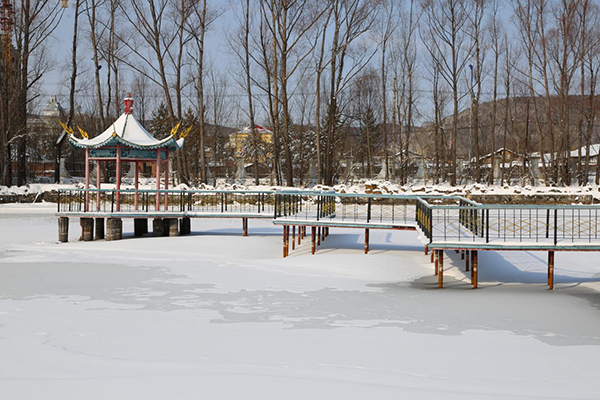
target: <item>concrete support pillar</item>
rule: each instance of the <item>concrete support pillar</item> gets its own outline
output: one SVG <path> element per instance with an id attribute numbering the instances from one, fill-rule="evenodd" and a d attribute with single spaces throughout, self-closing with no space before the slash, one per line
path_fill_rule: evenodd
<path id="1" fill-rule="evenodd" d="M 134 221 L 134 236 L 136 237 L 140 237 L 147 233 L 148 231 L 148 220 L 145 218 L 135 218 Z"/>
<path id="2" fill-rule="evenodd" d="M 95 240 L 105 239 L 105 231 L 104 218 L 95 218 Z"/>
<path id="3" fill-rule="evenodd" d="M 555 256 L 554 251 L 549 251 L 548 254 L 548 282 L 549 290 L 553 290 L 554 282 L 554 264 Z"/>
<path id="4" fill-rule="evenodd" d="M 153 221 L 153 235 L 154 237 L 158 237 L 163 236 L 163 222 L 162 218 L 154 218 Z"/>
<path id="5" fill-rule="evenodd" d="M 64 243 L 68 242 L 69 221 L 68 217 L 59 217 L 58 222 L 58 241 Z"/>
<path id="6" fill-rule="evenodd" d="M 81 218 L 80 220 L 80 224 L 82 232 L 80 240 L 87 241 L 93 241 L 94 237 L 94 219 L 92 218 Z"/>
<path id="7" fill-rule="evenodd" d="M 191 219 L 188 217 L 182 217 L 180 223 L 180 234 L 183 235 L 189 235 L 191 232 Z"/>
<path id="8" fill-rule="evenodd" d="M 168 229 L 168 236 L 174 237 L 175 236 L 179 236 L 179 232 L 178 219 L 176 218 L 166 218 L 168 219 L 164 219 L 166 226 L 164 227 Z M 167 234 L 164 235 L 167 236 Z"/>
<path id="9" fill-rule="evenodd" d="M 108 218 L 106 222 L 106 241 L 121 240 L 122 238 L 122 220 L 119 218 Z"/>

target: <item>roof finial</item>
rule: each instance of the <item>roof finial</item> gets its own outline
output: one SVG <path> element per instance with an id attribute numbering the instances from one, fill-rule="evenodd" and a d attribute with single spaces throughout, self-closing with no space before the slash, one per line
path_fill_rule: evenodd
<path id="1" fill-rule="evenodd" d="M 128 93 L 127 97 L 124 99 L 125 107 L 125 114 L 132 114 L 133 109 L 132 108 L 134 100 L 131 97 L 131 93 Z"/>

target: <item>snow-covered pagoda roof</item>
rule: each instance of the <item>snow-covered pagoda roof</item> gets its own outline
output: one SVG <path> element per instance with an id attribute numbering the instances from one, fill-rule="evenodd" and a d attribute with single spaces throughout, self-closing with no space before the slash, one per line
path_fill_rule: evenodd
<path id="1" fill-rule="evenodd" d="M 159 148 L 182 149 L 184 142 L 183 137 L 177 140 L 173 134 L 161 140 L 154 138 L 133 116 L 131 112 L 131 106 L 132 100 L 128 97 L 125 102 L 130 101 L 131 103 L 127 105 L 125 112 L 107 129 L 99 135 L 93 138 L 77 138 L 72 135 L 69 136 L 69 141 L 73 146 L 81 148 L 90 148 L 94 149 L 106 146 L 112 146 L 119 143 L 128 147 L 140 149 L 155 149 Z"/>

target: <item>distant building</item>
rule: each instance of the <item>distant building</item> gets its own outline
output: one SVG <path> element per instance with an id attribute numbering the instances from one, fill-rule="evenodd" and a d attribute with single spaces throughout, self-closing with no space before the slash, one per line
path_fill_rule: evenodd
<path id="1" fill-rule="evenodd" d="M 244 142 L 249 135 L 251 135 L 252 131 L 251 127 L 246 127 L 241 130 L 230 134 L 230 141 L 231 145 L 234 150 L 234 154 L 238 155 L 243 153 Z M 269 144 L 273 142 L 273 132 L 270 130 L 258 125 L 255 125 L 256 132 L 260 135 L 261 141 Z"/>
<path id="2" fill-rule="evenodd" d="M 41 117 L 45 119 L 50 118 L 59 118 L 64 114 L 64 110 L 58 101 L 55 95 L 52 95 L 47 103 L 44 107 L 41 113 Z"/>

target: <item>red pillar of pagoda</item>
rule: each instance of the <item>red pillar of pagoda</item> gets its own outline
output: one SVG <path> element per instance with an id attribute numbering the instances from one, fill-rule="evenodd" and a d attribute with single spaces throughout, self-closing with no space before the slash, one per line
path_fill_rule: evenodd
<path id="1" fill-rule="evenodd" d="M 158 211 L 160 210 L 160 196 L 159 192 L 160 188 L 161 163 L 160 156 L 160 149 L 156 149 L 156 158 L 157 156 L 156 165 L 156 191 L 157 189 L 156 196 L 156 201 L 155 210 Z"/>

